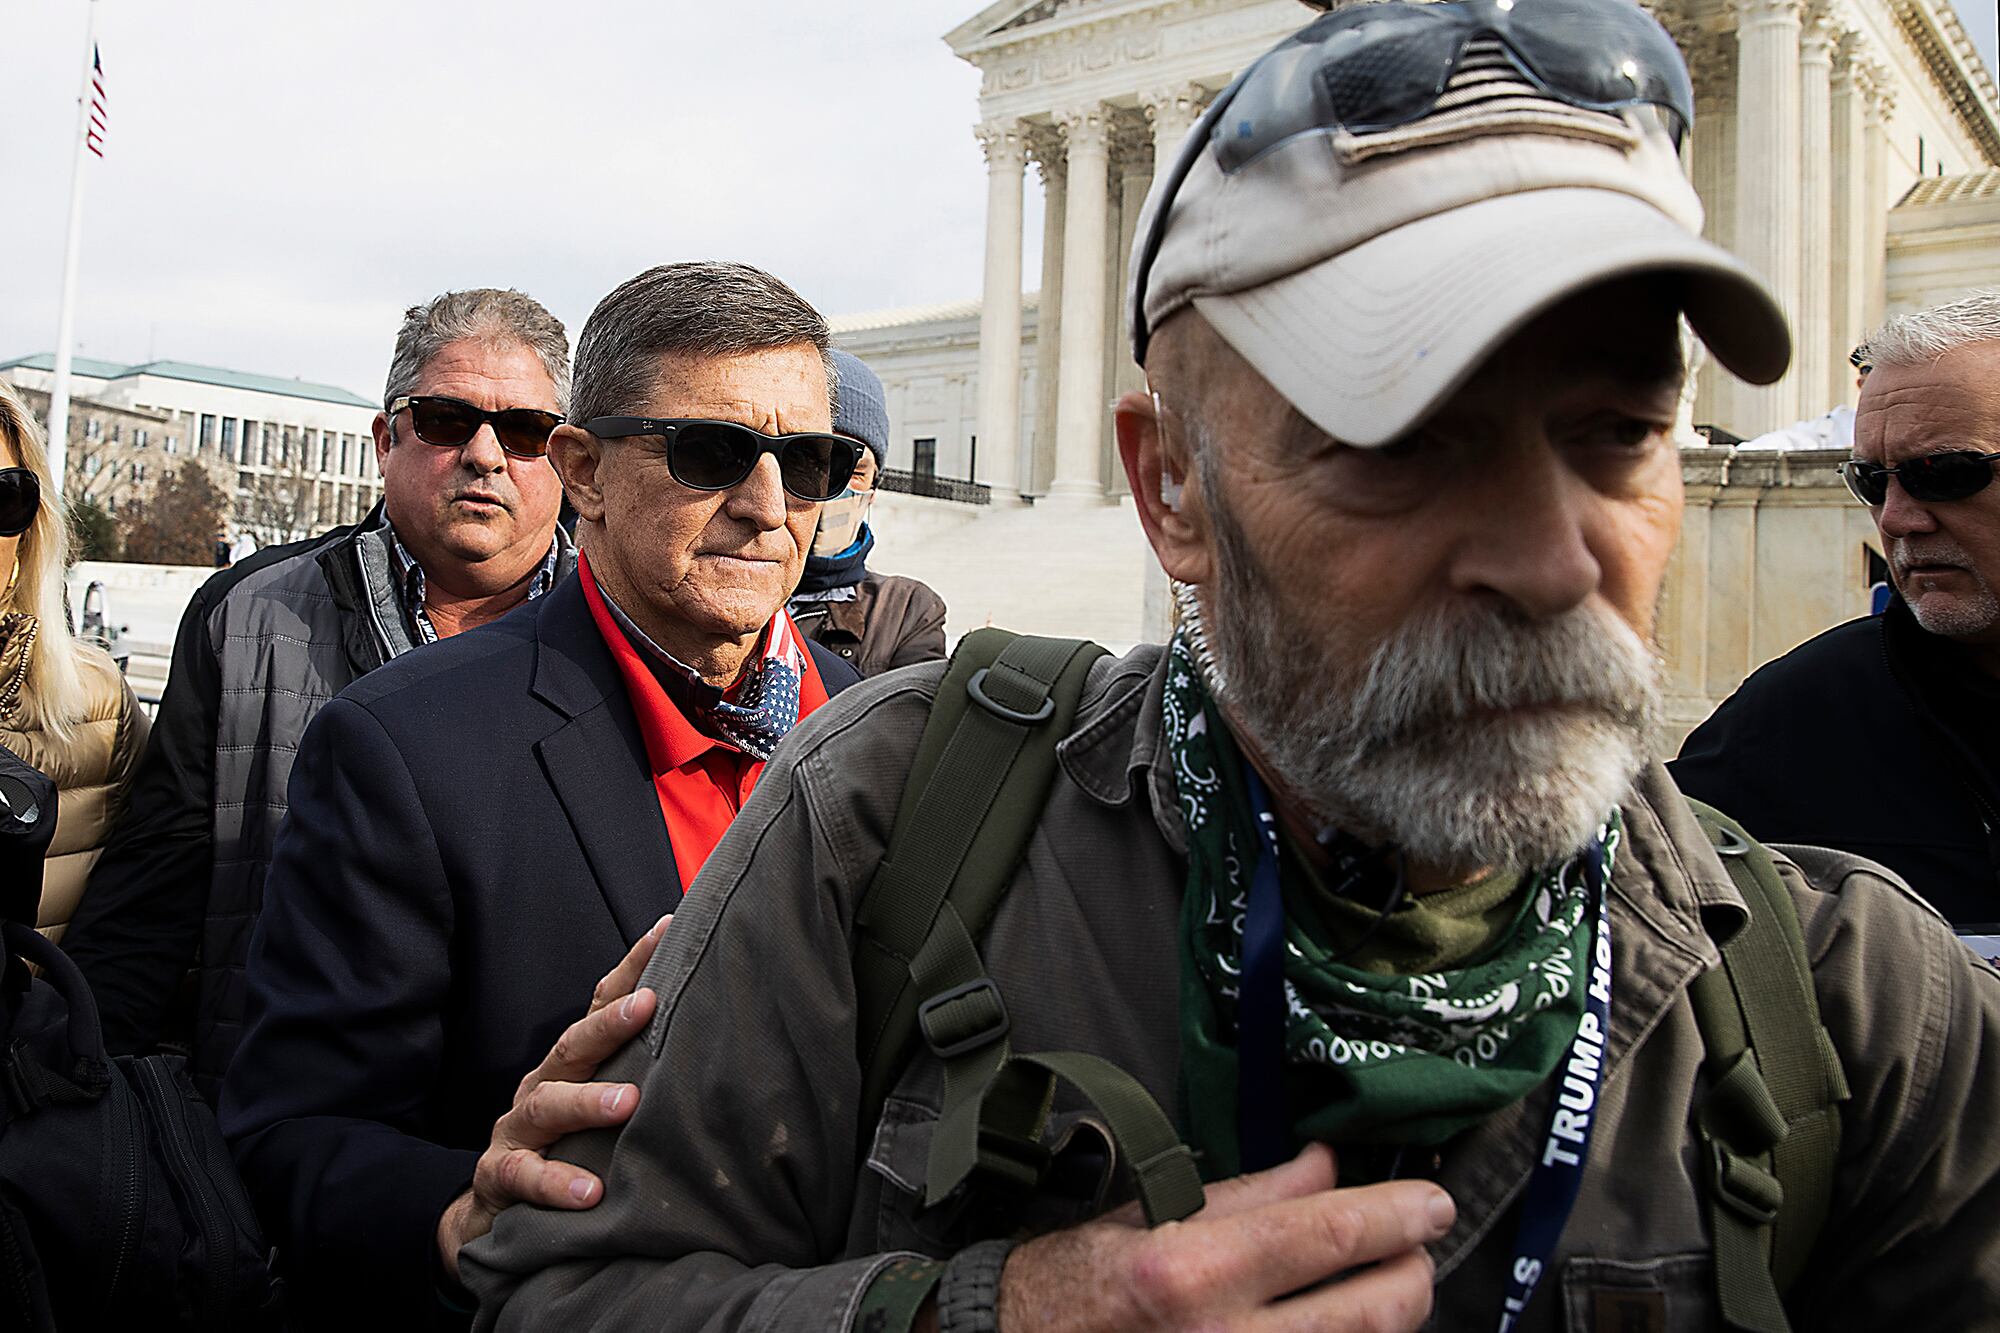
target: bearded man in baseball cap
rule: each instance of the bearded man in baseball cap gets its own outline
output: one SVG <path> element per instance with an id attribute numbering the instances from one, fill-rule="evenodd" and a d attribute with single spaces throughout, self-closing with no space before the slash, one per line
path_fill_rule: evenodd
<path id="1" fill-rule="evenodd" d="M 1132 326 L 1148 386 L 1117 405 L 1118 444 L 1147 537 L 1181 595 L 1174 641 L 1091 664 L 1074 713 L 1041 722 L 1087 654 L 1010 650 L 984 672 L 917 668 L 842 696 L 793 736 L 716 854 L 646 976 L 665 1018 L 610 1066 L 644 1090 L 622 1133 L 572 1147 L 608 1184 L 591 1214 L 510 1212 L 464 1258 L 488 1310 L 508 1325 L 819 1329 L 1473 1329 L 1976 1326 L 2000 1309 L 2000 1146 L 1982 1128 L 2000 1092 L 2000 979 L 1879 867 L 1806 847 L 1775 854 L 1684 799 L 1652 756 L 1661 682 L 1651 636 L 1683 499 L 1673 426 L 1684 380 L 1683 320 L 1730 371 L 1766 383 L 1789 361 L 1784 321 L 1756 276 L 1699 237 L 1700 209 L 1676 154 L 1693 114 L 1687 72 L 1665 31 L 1626 0 L 1389 1 L 1329 13 L 1266 55 L 1220 96 L 1151 195 L 1134 251 Z M 1004 844 L 954 799 L 929 823 L 923 793 L 967 789 L 925 722 L 959 708 L 955 747 L 983 727 L 1054 755 L 1031 835 Z M 990 917 L 929 883 L 943 843 L 1005 887 Z M 870 997 L 885 965 L 916 1016 L 882 1086 L 884 1020 Z"/>

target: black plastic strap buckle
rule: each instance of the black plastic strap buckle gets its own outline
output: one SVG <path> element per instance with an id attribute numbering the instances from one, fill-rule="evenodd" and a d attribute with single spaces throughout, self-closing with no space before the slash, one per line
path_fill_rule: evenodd
<path id="1" fill-rule="evenodd" d="M 1010 1030 L 1010 1019 L 996 983 L 984 976 L 950 988 L 922 1002 L 917 1009 L 918 1025 L 929 1048 L 945 1061 L 981 1048 L 1004 1038 Z"/>
<path id="2" fill-rule="evenodd" d="M 1053 696 L 1045 697 L 1039 709 L 1033 714 L 1025 713 L 1011 708 L 996 701 L 986 692 L 984 685 L 990 669 L 982 667 L 972 675 L 966 685 L 967 692 L 976 703 L 1003 720 L 1016 724 L 1031 726 L 1040 724 L 1053 716 L 1055 709 L 1055 702 Z"/>
<path id="3" fill-rule="evenodd" d="M 1758 1165 L 1717 1145 L 1712 1155 L 1714 1170 L 1713 1186 L 1719 1200 L 1744 1219 L 1758 1226 L 1771 1226 L 1777 1221 L 1783 1202 L 1784 1192 L 1782 1184 L 1775 1176 Z"/>

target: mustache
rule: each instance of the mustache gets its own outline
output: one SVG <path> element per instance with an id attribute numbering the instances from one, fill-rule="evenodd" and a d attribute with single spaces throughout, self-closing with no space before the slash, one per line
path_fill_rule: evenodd
<path id="1" fill-rule="evenodd" d="M 1921 534 L 1900 539 L 1891 544 L 1889 558 L 1892 569 L 1899 574 L 1907 573 L 1911 567 L 1921 564 L 1941 564 L 1970 566 L 1971 558 L 1958 543 L 1943 535 Z"/>
<path id="2" fill-rule="evenodd" d="M 1409 621 L 1373 651 L 1349 689 L 1355 734 L 1346 738 L 1351 749 L 1364 752 L 1394 745 L 1481 714 L 1553 707 L 1587 710 L 1628 728 L 1649 723 L 1657 660 L 1654 651 L 1629 625 L 1605 607 L 1580 606 L 1555 618 L 1536 620 L 1496 605 L 1441 608 Z"/>

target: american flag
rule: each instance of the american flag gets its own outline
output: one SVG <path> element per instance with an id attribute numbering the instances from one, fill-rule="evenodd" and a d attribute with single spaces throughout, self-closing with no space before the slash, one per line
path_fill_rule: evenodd
<path id="1" fill-rule="evenodd" d="M 93 68 L 90 79 L 90 100 L 88 120 L 86 128 L 86 147 L 100 158 L 104 157 L 103 147 L 106 128 L 106 98 L 100 50 L 93 44 Z"/>

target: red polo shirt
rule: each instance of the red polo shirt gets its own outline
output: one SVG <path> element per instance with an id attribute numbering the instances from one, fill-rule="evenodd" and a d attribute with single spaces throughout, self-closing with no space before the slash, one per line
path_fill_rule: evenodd
<path id="1" fill-rule="evenodd" d="M 671 700 L 637 648 L 613 619 L 586 560 L 580 557 L 578 574 L 591 614 L 621 673 L 647 752 L 652 776 L 684 890 L 689 886 L 754 786 L 765 764 L 726 742 L 703 733 Z M 799 716 L 801 720 L 828 699 L 811 654 L 807 649 L 800 688 Z"/>

